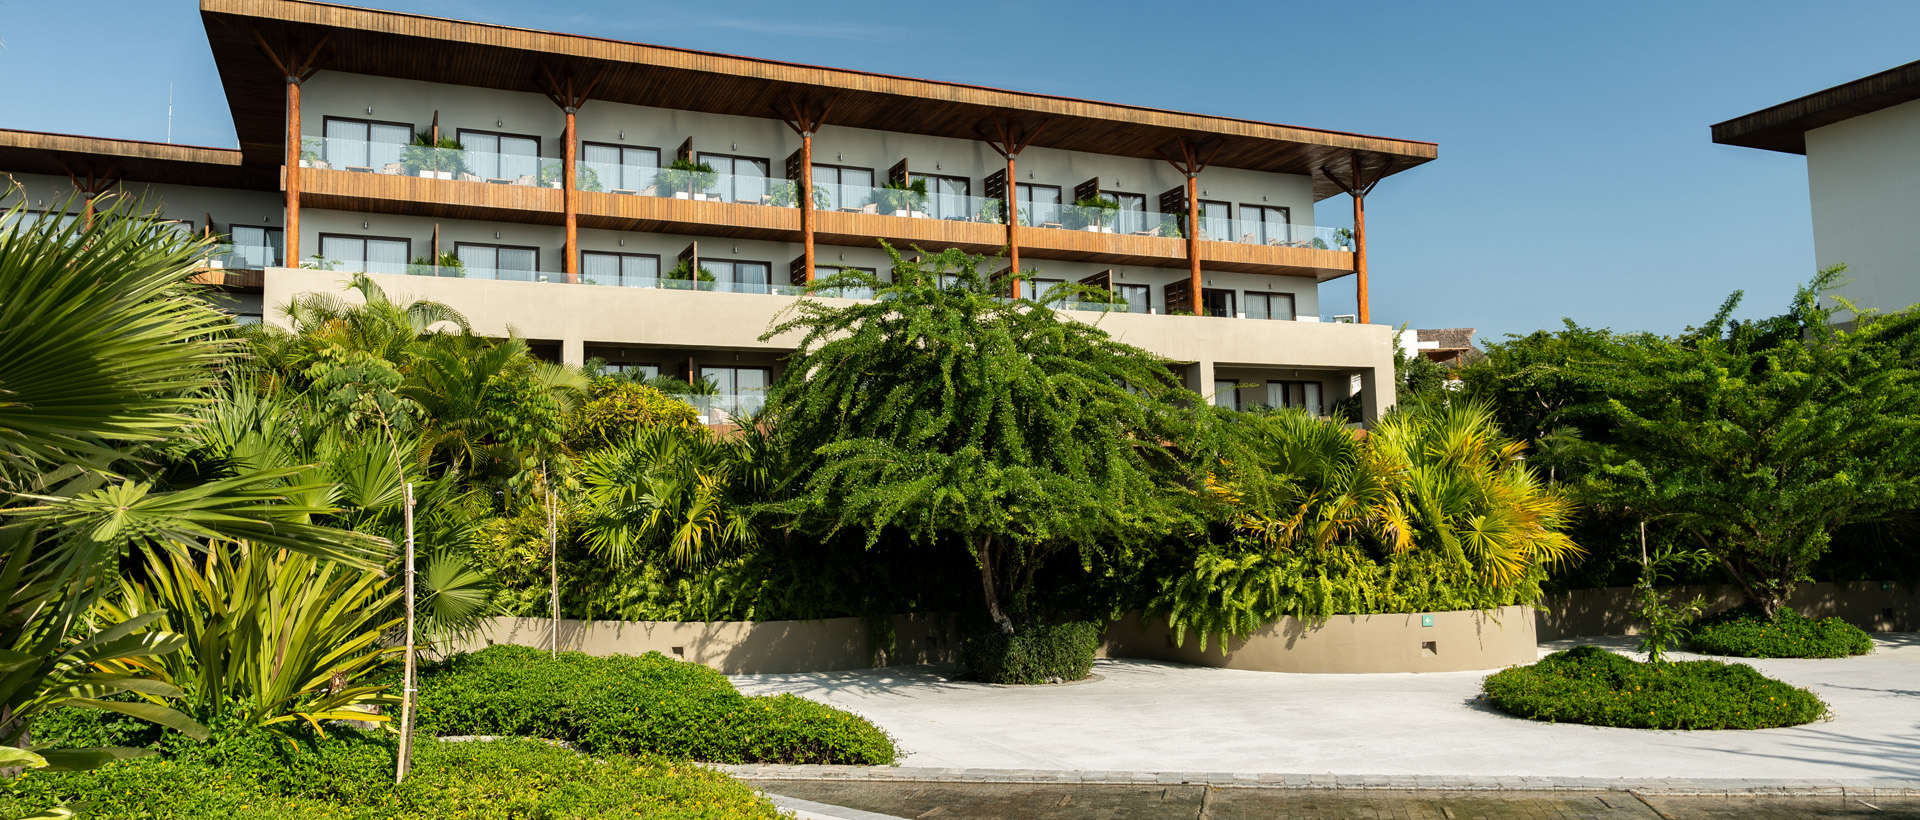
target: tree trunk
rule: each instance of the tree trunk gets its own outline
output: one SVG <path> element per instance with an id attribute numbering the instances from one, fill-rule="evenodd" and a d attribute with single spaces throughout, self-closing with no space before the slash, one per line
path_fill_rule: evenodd
<path id="1" fill-rule="evenodd" d="M 992 555 L 992 536 L 981 536 L 977 552 L 984 594 L 991 618 L 1005 634 L 1011 635 L 1015 632 L 1013 624 L 1002 609 L 996 588 Z"/>

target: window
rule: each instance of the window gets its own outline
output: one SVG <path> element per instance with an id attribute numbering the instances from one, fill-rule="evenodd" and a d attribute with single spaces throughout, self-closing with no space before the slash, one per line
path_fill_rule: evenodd
<path id="1" fill-rule="evenodd" d="M 537 182 L 540 169 L 540 141 L 538 137 L 460 129 L 459 140 L 466 150 L 466 159 L 470 172 L 489 181 L 512 182 L 531 176 Z"/>
<path id="2" fill-rule="evenodd" d="M 713 169 L 719 176 L 709 194 L 718 196 L 724 201 L 760 204 L 766 199 L 769 162 L 765 159 L 700 153 L 699 160 Z"/>
<path id="3" fill-rule="evenodd" d="M 1228 202 L 1200 201 L 1199 215 L 1201 228 L 1200 239 L 1227 241 L 1234 239 L 1232 235 L 1233 227 L 1231 219 L 1231 208 Z"/>
<path id="4" fill-rule="evenodd" d="M 582 251 L 580 269 L 581 283 L 588 284 L 634 287 L 657 287 L 660 270 L 660 256 L 653 255 Z"/>
<path id="5" fill-rule="evenodd" d="M 659 376 L 659 365 L 652 364 L 606 363 L 602 367 L 603 372 L 611 374 L 626 374 L 637 380 L 650 380 Z"/>
<path id="6" fill-rule="evenodd" d="M 1317 416 L 1323 414 L 1322 394 L 1322 385 L 1318 382 L 1284 381 L 1269 381 L 1266 386 L 1267 390 L 1267 406 L 1275 408 L 1294 408 L 1306 410 L 1309 414 Z"/>
<path id="7" fill-rule="evenodd" d="M 1202 289 L 1202 315 L 1219 317 L 1234 318 L 1237 314 L 1235 303 L 1235 291 L 1230 290 Z"/>
<path id="8" fill-rule="evenodd" d="M 1113 217 L 1115 232 L 1128 234 L 1145 232 L 1148 228 L 1147 215 L 1147 200 L 1145 195 L 1110 191 L 1100 191 L 1101 196 L 1111 199 L 1119 206 Z"/>
<path id="9" fill-rule="evenodd" d="M 924 178 L 927 182 L 929 195 L 928 214 L 935 219 L 970 220 L 974 215 L 970 206 L 970 180 L 963 177 L 915 174 L 915 178 Z"/>
<path id="10" fill-rule="evenodd" d="M 1061 188 L 1057 186 L 1039 185 L 1020 183 L 1016 187 L 1016 205 L 1019 216 L 1020 224 L 1027 226 L 1038 226 L 1059 227 L 1062 201 Z"/>
<path id="11" fill-rule="evenodd" d="M 1262 293 L 1250 292 L 1246 294 L 1246 318 L 1290 321 L 1295 320 L 1294 295 L 1289 293 Z"/>
<path id="12" fill-rule="evenodd" d="M 0 212 L 0 228 L 12 227 L 16 221 L 24 226 L 24 229 L 45 229 L 57 232 L 64 230 L 70 225 L 82 219 L 82 214 L 55 213 L 48 211 L 23 211 L 17 217 L 8 212 Z"/>
<path id="13" fill-rule="evenodd" d="M 387 165 L 398 163 L 403 149 L 413 138 L 412 124 L 383 122 L 327 117 L 322 124 L 325 141 L 325 160 L 334 167 L 349 170 L 372 171 L 384 170 Z"/>
<path id="14" fill-rule="evenodd" d="M 766 389 L 770 383 L 770 369 L 762 367 L 723 367 L 701 366 L 700 377 L 716 385 L 718 395 L 709 397 L 697 397 L 711 401 L 714 408 L 720 411 L 720 415 L 731 417 L 757 412 L 764 406 Z M 722 420 L 709 417 L 702 420 L 710 423 Z"/>
<path id="15" fill-rule="evenodd" d="M 455 252 L 462 262 L 465 278 L 522 281 L 538 281 L 538 248 L 469 243 L 456 243 Z"/>
<path id="16" fill-rule="evenodd" d="M 253 270 L 281 266 L 284 249 L 284 234 L 282 229 L 256 226 L 236 225 L 230 227 L 229 239 L 232 245 L 229 266 Z"/>
<path id="17" fill-rule="evenodd" d="M 1241 409 L 1238 390 L 1238 383 L 1231 380 L 1215 380 L 1214 385 L 1213 405 L 1217 407 L 1236 411 Z"/>
<path id="18" fill-rule="evenodd" d="M 854 299 L 870 299 L 875 297 L 874 289 L 866 286 L 851 286 L 837 289 L 819 291 L 818 295 L 830 297 Z M 873 268 L 841 265 L 827 266 L 816 265 L 814 271 L 815 280 L 847 271 L 859 273 L 878 278 L 877 270 Z"/>
<path id="19" fill-rule="evenodd" d="M 1116 285 L 1115 290 L 1116 295 L 1125 305 L 1125 312 L 1147 314 L 1152 313 L 1151 298 L 1151 287 L 1146 285 Z"/>
<path id="20" fill-rule="evenodd" d="M 713 276 L 712 290 L 724 292 L 753 293 L 765 294 L 771 292 L 771 267 L 769 263 L 725 260 L 701 259 L 699 262 L 701 269 Z"/>
<path id="21" fill-rule="evenodd" d="M 827 210 L 861 210 L 871 199 L 875 172 L 871 169 L 815 164 L 813 170 L 815 187 L 827 193 L 828 199 Z"/>
<path id="22" fill-rule="evenodd" d="M 653 148 L 594 143 L 582 143 L 582 163 L 597 176 L 598 190 L 617 193 L 635 194 L 652 187 L 660 166 L 660 150 Z M 578 182 L 583 189 L 588 189 L 588 180 L 582 179 Z"/>
<path id="23" fill-rule="evenodd" d="M 1289 209 L 1282 207 L 1242 205 L 1240 209 L 1244 234 L 1235 240 L 1249 243 L 1281 246 L 1291 242 Z"/>
<path id="24" fill-rule="evenodd" d="M 410 239 L 345 236 L 321 234 L 320 239 L 320 256 L 338 265 L 333 269 L 342 271 L 405 275 L 410 257 Z"/>
<path id="25" fill-rule="evenodd" d="M 1040 300 L 1045 298 L 1055 289 L 1065 285 L 1065 281 L 1061 279 L 1034 278 L 1027 280 L 1028 291 L 1026 295 L 1033 300 Z"/>

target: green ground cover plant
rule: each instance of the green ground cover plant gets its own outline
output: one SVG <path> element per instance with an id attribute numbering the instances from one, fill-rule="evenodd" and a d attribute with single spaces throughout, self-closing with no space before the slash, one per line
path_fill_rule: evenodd
<path id="1" fill-rule="evenodd" d="M 1482 687 L 1490 704 L 1512 715 L 1538 720 L 1626 728 L 1661 729 L 1755 729 L 1797 725 L 1826 717 L 1829 707 L 1812 692 L 1766 677 L 1747 665 L 1708 661 L 1642 663 L 1595 646 L 1581 646 L 1555 653 L 1533 665 L 1511 668 L 1487 677 Z"/>
<path id="2" fill-rule="evenodd" d="M 781 815 L 751 788 L 710 769 L 657 756 L 587 755 L 533 740 L 446 743 L 423 737 L 413 749 L 413 768 L 405 785 L 392 784 L 393 736 L 345 730 L 292 751 L 283 743 L 257 734 L 226 738 L 207 746 L 180 744 L 165 755 L 118 762 L 90 772 L 35 772 L 0 784 L 0 816 L 19 817 L 60 804 L 89 819 L 190 818 L 197 820 L 305 820 L 324 817 L 351 820 L 406 820 L 636 817 L 689 820 L 774 819 Z"/>
<path id="3" fill-rule="evenodd" d="M 973 675 L 981 681 L 1004 684 L 1039 684 L 1068 682 L 1084 679 L 1090 674 L 1101 631 L 1098 625 L 1087 622 L 1072 622 L 1056 625 L 1033 626 L 1012 635 L 996 630 L 985 631 L 968 638 L 961 647 L 962 659 Z"/>
<path id="4" fill-rule="evenodd" d="M 898 756 L 890 737 L 865 719 L 825 705 L 792 696 L 751 697 L 740 694 L 722 674 L 701 665 L 677 661 L 660 654 L 596 657 L 578 653 L 551 654 L 527 647 L 499 646 L 456 656 L 423 671 L 418 726 L 423 733 L 440 736 L 511 735 L 570 741 L 589 753 L 658 754 L 673 758 L 729 763 L 890 764 Z"/>
<path id="5" fill-rule="evenodd" d="M 1872 639 L 1866 632 L 1838 618 L 1809 619 L 1790 609 L 1782 609 L 1772 621 L 1748 609 L 1742 608 L 1723 613 L 1696 628 L 1692 638 L 1693 648 L 1706 654 L 1756 658 L 1841 658 L 1870 653 L 1873 648 Z"/>

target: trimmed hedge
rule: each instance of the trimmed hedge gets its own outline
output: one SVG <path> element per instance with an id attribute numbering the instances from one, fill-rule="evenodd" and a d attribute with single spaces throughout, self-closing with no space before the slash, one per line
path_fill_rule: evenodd
<path id="1" fill-rule="evenodd" d="M 730 763 L 891 764 L 898 755 L 889 736 L 866 720 L 838 709 L 790 695 L 751 697 L 740 694 L 722 674 L 703 666 L 659 655 L 595 657 L 571 651 L 553 659 L 547 651 L 515 646 L 494 646 L 476 653 L 457 655 L 421 671 L 419 728 L 424 733 L 441 736 L 510 735 L 568 740 L 593 753 L 654 753 L 674 758 Z"/>
<path id="2" fill-rule="evenodd" d="M 1691 643 L 1696 650 L 1706 654 L 1755 658 L 1839 658 L 1870 653 L 1873 648 L 1872 639 L 1864 630 L 1833 617 L 1811 620 L 1790 609 L 1781 609 L 1775 620 L 1770 622 L 1761 615 L 1747 609 L 1737 609 L 1716 617 L 1695 628 Z"/>
<path id="3" fill-rule="evenodd" d="M 1514 667 L 1487 677 L 1482 688 L 1491 704 L 1509 714 L 1539 720 L 1627 728 L 1666 729 L 1754 729 L 1796 725 L 1820 719 L 1828 714 L 1828 706 L 1811 692 L 1761 675 L 1750 666 L 1710 661 L 1645 664 L 1595 646 L 1580 646 L 1551 655 L 1530 666 Z"/>
<path id="4" fill-rule="evenodd" d="M 422 737 L 416 744 L 412 772 L 404 785 L 393 785 L 393 736 L 346 730 L 295 751 L 264 737 L 224 740 L 209 746 L 181 741 L 170 755 L 118 762 L 91 772 L 30 772 L 0 784 L 0 817 L 20 817 L 62 802 L 75 805 L 86 819 L 187 818 L 214 820 L 303 820 L 322 817 L 349 820 L 441 820 L 445 818 L 509 819 L 638 816 L 668 820 L 774 820 L 782 815 L 750 787 L 699 765 L 678 763 L 656 756 L 604 756 L 598 759 L 536 741 L 513 739 L 482 743 L 445 743 Z"/>
<path id="5" fill-rule="evenodd" d="M 1089 676 L 1100 636 L 1100 627 L 1088 622 L 1071 622 L 1058 625 L 1033 627 L 1010 636 L 997 630 L 976 634 L 966 639 L 961 648 L 962 660 L 977 679 L 988 682 L 1007 684 L 1045 684 L 1080 680 Z"/>

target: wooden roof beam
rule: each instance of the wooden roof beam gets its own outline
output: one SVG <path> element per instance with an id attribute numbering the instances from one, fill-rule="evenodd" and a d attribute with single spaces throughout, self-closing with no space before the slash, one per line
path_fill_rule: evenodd
<path id="1" fill-rule="evenodd" d="M 817 101 L 810 97 L 788 96 L 784 111 L 778 103 L 772 105 L 775 116 L 797 134 L 804 136 L 817 133 L 831 114 L 833 108 L 838 101 L 838 97 L 830 97 L 821 104 L 817 113 L 815 109 Z"/>
<path id="2" fill-rule="evenodd" d="M 983 126 L 977 128 L 981 135 L 982 140 L 1003 157 L 1015 157 L 1032 145 L 1051 122 L 1051 118 L 1041 119 L 1038 124 L 1030 128 L 1023 128 L 1023 123 L 997 116 L 990 117 L 991 131 Z"/>
<path id="3" fill-rule="evenodd" d="M 543 93 L 561 109 L 576 111 L 590 99 L 594 91 L 610 70 L 612 64 L 602 64 L 598 72 L 583 86 L 576 87 L 573 71 L 564 71 L 557 79 L 547 64 L 541 63 L 540 69 L 545 81 Z"/>

